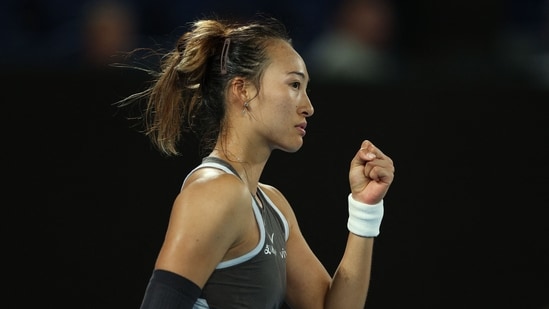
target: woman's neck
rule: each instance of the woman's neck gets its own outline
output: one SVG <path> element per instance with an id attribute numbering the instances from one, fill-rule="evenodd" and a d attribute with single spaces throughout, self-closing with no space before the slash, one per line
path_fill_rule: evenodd
<path id="1" fill-rule="evenodd" d="M 234 151 L 230 151 L 226 149 L 215 148 L 209 155 L 210 156 L 218 158 L 225 161 L 231 165 L 236 171 L 248 187 L 250 192 L 255 195 L 257 191 L 257 187 L 263 170 L 267 160 L 259 161 L 254 161 L 254 159 L 244 155 L 241 153 L 235 153 Z"/>

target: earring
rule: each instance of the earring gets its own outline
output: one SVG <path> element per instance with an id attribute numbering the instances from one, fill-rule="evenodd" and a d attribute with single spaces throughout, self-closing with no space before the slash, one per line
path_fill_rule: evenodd
<path id="1" fill-rule="evenodd" d="M 244 114 L 248 108 L 249 106 L 249 101 L 245 101 L 243 107 L 242 113 Z"/>

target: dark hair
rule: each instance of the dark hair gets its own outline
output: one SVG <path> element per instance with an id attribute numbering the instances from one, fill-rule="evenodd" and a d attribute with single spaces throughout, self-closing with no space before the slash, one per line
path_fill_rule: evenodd
<path id="1" fill-rule="evenodd" d="M 174 49 L 164 54 L 161 59 L 160 71 L 145 70 L 154 76 L 151 86 L 144 91 L 128 97 L 120 102 L 122 106 L 131 101 L 147 97 L 143 116 L 144 132 L 162 153 L 168 155 L 179 155 L 178 147 L 184 133 L 192 132 L 198 140 L 200 155 L 205 155 L 213 149 L 217 138 L 224 128 L 225 104 L 225 94 L 229 81 L 235 77 L 241 77 L 247 79 L 259 89 L 261 77 L 270 60 L 266 51 L 269 42 L 275 39 L 281 39 L 291 44 L 291 40 L 284 25 L 273 17 L 262 17 L 246 23 L 225 21 L 218 19 L 204 19 L 191 22 L 189 30 L 180 36 Z"/>

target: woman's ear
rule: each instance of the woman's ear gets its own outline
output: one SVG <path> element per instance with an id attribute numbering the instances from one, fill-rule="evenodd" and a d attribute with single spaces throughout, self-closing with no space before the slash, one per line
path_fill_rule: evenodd
<path id="1" fill-rule="evenodd" d="M 240 103 L 241 104 L 249 100 L 249 95 L 245 79 L 240 77 L 235 77 L 231 82 L 229 91 L 229 95 L 235 99 L 237 99 L 233 101 Z"/>

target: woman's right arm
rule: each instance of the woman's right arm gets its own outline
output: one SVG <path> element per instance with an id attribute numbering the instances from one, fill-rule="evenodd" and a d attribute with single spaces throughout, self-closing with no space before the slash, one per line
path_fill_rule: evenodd
<path id="1" fill-rule="evenodd" d="M 242 224 L 238 224 L 248 213 L 243 205 L 249 204 L 250 198 L 248 191 L 238 188 L 245 188 L 239 180 L 231 175 L 210 169 L 205 169 L 196 172 L 188 179 L 185 186 L 175 200 L 172 209 L 164 241 L 160 250 L 141 308 L 176 308 L 166 302 L 183 304 L 187 303 L 194 304 L 207 280 L 219 262 L 223 260 L 230 248 L 242 238 L 245 230 Z"/>

